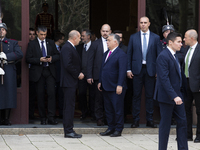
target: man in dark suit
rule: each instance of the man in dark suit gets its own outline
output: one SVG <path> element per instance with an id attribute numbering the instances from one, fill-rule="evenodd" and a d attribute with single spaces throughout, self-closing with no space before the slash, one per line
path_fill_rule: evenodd
<path id="1" fill-rule="evenodd" d="M 187 119 L 187 137 L 189 141 L 193 141 L 192 124 L 192 112 L 193 100 L 195 100 L 196 111 L 197 117 L 197 122 L 196 137 L 194 141 L 195 143 L 199 143 L 200 141 L 200 46 L 197 41 L 198 35 L 196 31 L 194 30 L 188 30 L 185 34 L 184 40 L 186 45 L 188 46 L 186 51 L 183 65 L 184 71 L 187 78 L 188 87 L 187 90 L 187 98 L 185 102 L 185 106 Z"/>
<path id="2" fill-rule="evenodd" d="M 133 79 L 131 79 L 127 77 L 126 82 L 127 80 L 127 88 L 124 100 L 124 120 L 126 123 L 126 119 L 127 113 L 128 115 L 131 111 L 131 108 L 133 107 L 131 107 L 133 95 Z M 116 31 L 112 32 L 120 37 L 120 41 L 119 48 L 121 48 L 126 54 L 127 52 L 128 47 L 127 46 L 123 44 L 123 36 L 122 31 L 118 30 L 114 30 Z"/>
<path id="3" fill-rule="evenodd" d="M 50 124 L 54 125 L 58 123 L 55 119 L 54 117 L 55 117 L 56 108 L 55 91 L 55 81 L 56 77 L 55 62 L 59 60 L 59 53 L 56 48 L 53 40 L 46 39 L 47 32 L 47 28 L 43 26 L 39 26 L 36 33 L 37 33 L 37 39 L 33 40 L 34 41 L 29 42 L 26 54 L 26 62 L 31 65 L 29 71 L 30 77 L 30 81 L 36 82 L 35 83 L 35 84 L 37 92 L 38 108 L 41 121 L 41 124 L 44 125 L 46 124 L 46 120 L 45 99 L 45 87 L 46 87 L 48 98 L 48 124 Z"/>
<path id="4" fill-rule="evenodd" d="M 61 69 L 60 64 L 60 60 L 55 63 L 56 67 L 56 96 L 58 100 L 58 108 L 59 118 L 61 118 L 62 120 L 63 116 L 63 92 L 61 87 L 60 86 L 60 75 Z M 54 39 L 56 47 L 59 53 L 61 52 L 61 45 L 63 44 L 65 36 L 63 33 L 59 32 L 58 32 L 56 33 L 55 34 Z"/>
<path id="5" fill-rule="evenodd" d="M 146 126 L 152 127 L 153 128 L 158 127 L 154 124 L 153 119 L 153 110 L 154 112 L 153 105 L 153 96 L 155 80 L 156 72 L 156 59 L 158 55 L 162 50 L 162 48 L 159 36 L 149 31 L 149 29 L 150 23 L 148 18 L 146 17 L 141 17 L 140 20 L 140 31 L 132 35 L 131 36 L 129 42 L 127 56 L 128 54 L 128 67 L 127 74 L 128 78 L 132 79 L 133 77 L 133 92 L 134 90 L 132 105 L 133 124 L 130 127 L 135 128 L 139 127 L 139 123 L 140 117 L 139 118 L 140 111 L 141 97 L 143 85 L 144 85 L 145 89 L 146 105 L 146 119 L 147 121 Z"/>
<path id="6" fill-rule="evenodd" d="M 123 36 L 122 31 L 118 30 L 116 30 L 112 32 L 120 37 L 119 49 L 120 47 L 126 54 L 127 52 L 128 47 L 127 46 L 123 44 Z"/>
<path id="7" fill-rule="evenodd" d="M 105 132 L 101 132 L 100 135 L 105 136 L 111 135 L 109 136 L 114 137 L 120 136 L 124 126 L 124 98 L 126 90 L 126 76 L 127 60 L 127 56 L 123 51 L 123 50 L 118 47 L 120 42 L 120 38 L 119 36 L 111 33 L 107 39 L 107 43 L 109 50 L 104 54 L 101 69 L 98 86 L 99 91 L 103 91 L 104 103 L 105 110 L 106 114 L 106 118 L 108 123 L 108 128 Z"/>
<path id="8" fill-rule="evenodd" d="M 181 34 L 173 32 L 170 32 L 167 38 L 167 48 L 161 52 L 157 59 L 156 63 L 157 75 L 157 80 L 155 90 L 154 99 L 159 101 L 160 111 L 161 118 L 159 128 L 159 150 L 167 150 L 167 147 L 169 135 L 171 124 L 171 119 L 173 113 L 177 124 L 177 134 L 178 150 L 188 150 L 187 137 L 187 123 L 185 111 L 184 107 L 182 91 L 183 83 L 185 76 L 181 74 L 181 69 L 180 64 L 176 55 L 176 51 L 180 51 L 182 44 Z"/>
<path id="9" fill-rule="evenodd" d="M 76 48 L 80 56 L 82 65 L 81 68 L 84 75 L 84 79 L 83 80 L 79 80 L 78 88 L 79 90 L 79 100 L 81 108 L 82 115 L 81 115 L 80 119 L 83 120 L 90 114 L 92 118 L 92 120 L 95 120 L 94 107 L 95 106 L 94 104 L 95 100 L 94 102 L 95 95 L 94 91 L 95 87 L 94 84 L 91 84 L 87 83 L 87 68 L 88 52 L 92 47 L 91 37 L 91 33 L 90 30 L 86 29 L 83 29 L 81 35 L 82 44 L 79 44 Z M 87 89 L 89 89 L 89 104 L 88 106 L 87 93 Z"/>
<path id="10" fill-rule="evenodd" d="M 81 60 L 79 55 L 77 51 L 76 50 L 75 46 L 79 44 L 80 40 L 80 34 L 77 30 L 73 30 L 69 33 L 68 38 L 68 40 L 64 45 L 61 50 L 60 58 L 61 64 L 61 72 L 60 85 L 63 89 L 64 94 L 64 98 L 63 117 L 64 137 L 69 138 L 80 138 L 83 136 L 81 135 L 76 133 L 73 129 L 73 122 L 75 106 L 75 99 L 76 89 L 78 86 L 78 79 L 81 80 L 84 78 L 84 74 L 81 71 Z"/>
<path id="11" fill-rule="evenodd" d="M 109 25 L 108 24 L 104 24 L 101 29 L 100 31 L 101 33 L 101 38 L 95 41 L 94 40 L 93 47 L 89 50 L 88 54 L 88 58 L 87 75 L 87 82 L 90 84 L 94 84 L 95 86 L 95 114 L 97 121 L 97 126 L 103 126 L 104 124 L 104 113 L 103 102 L 103 98 L 102 94 L 98 89 L 97 87 L 98 83 L 100 70 L 102 61 L 103 55 L 108 49 L 107 45 L 106 40 L 108 36 L 111 32 L 111 29 Z"/>

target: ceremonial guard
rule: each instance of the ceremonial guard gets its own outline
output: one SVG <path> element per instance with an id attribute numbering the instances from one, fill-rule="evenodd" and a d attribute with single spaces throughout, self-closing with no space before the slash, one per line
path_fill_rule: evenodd
<path id="1" fill-rule="evenodd" d="M 170 32 L 174 32 L 175 30 L 173 25 L 166 24 L 168 25 L 164 25 L 162 28 L 163 37 L 164 37 L 161 41 L 163 49 L 165 49 L 167 47 L 167 43 L 166 39 L 168 35 Z"/>
<path id="2" fill-rule="evenodd" d="M 16 108 L 17 106 L 17 92 L 16 69 L 15 62 L 23 58 L 23 54 L 19 46 L 17 41 L 8 39 L 6 37 L 7 31 L 7 27 L 5 23 L 1 23 L 0 21 L 0 37 L 1 41 L 0 46 L 1 44 L 0 62 L 1 66 L 0 71 L 1 78 L 0 91 L 0 97 L 1 95 L 0 102 L 0 125 L 11 125 L 10 121 L 9 120 L 11 108 Z"/>
<path id="3" fill-rule="evenodd" d="M 47 2 L 44 2 L 42 5 L 43 12 L 38 14 L 36 17 L 35 24 L 35 30 L 37 30 L 37 27 L 41 25 L 45 26 L 46 28 L 47 26 L 47 38 L 51 38 L 51 34 L 53 33 L 54 27 L 54 22 L 53 15 L 47 12 L 49 7 Z"/>

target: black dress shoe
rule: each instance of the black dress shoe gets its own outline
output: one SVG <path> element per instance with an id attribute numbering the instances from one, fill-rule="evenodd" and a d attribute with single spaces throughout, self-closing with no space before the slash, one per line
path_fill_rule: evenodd
<path id="1" fill-rule="evenodd" d="M 103 136 L 108 136 L 112 134 L 113 132 L 114 134 L 114 130 L 110 130 L 108 128 L 105 132 L 101 132 L 100 135 Z"/>
<path id="2" fill-rule="evenodd" d="M 191 138 L 187 138 L 187 141 L 193 141 L 193 139 Z"/>
<path id="3" fill-rule="evenodd" d="M 155 125 L 153 121 L 147 121 L 146 127 L 147 126 L 148 127 L 157 128 L 157 127 L 156 123 Z"/>
<path id="4" fill-rule="evenodd" d="M 194 141 L 194 143 L 200 143 L 200 137 L 196 137 Z"/>
<path id="5" fill-rule="evenodd" d="M 119 131 L 115 131 L 114 133 L 109 136 L 112 137 L 116 137 L 121 136 L 121 132 Z"/>
<path id="6" fill-rule="evenodd" d="M 41 125 L 46 125 L 46 120 L 41 120 Z"/>
<path id="7" fill-rule="evenodd" d="M 139 121 L 134 121 L 132 125 L 131 124 L 131 128 L 135 128 L 139 127 Z"/>
<path id="8" fill-rule="evenodd" d="M 54 119 L 48 119 L 48 124 L 53 125 L 57 125 L 59 123 Z"/>
<path id="9" fill-rule="evenodd" d="M 103 122 L 100 118 L 98 121 L 97 119 L 97 126 L 104 126 L 104 120 Z"/>
<path id="10" fill-rule="evenodd" d="M 78 134 L 74 132 L 70 133 L 65 134 L 65 136 L 63 137 L 68 138 L 81 138 L 83 136 L 80 134 Z"/>

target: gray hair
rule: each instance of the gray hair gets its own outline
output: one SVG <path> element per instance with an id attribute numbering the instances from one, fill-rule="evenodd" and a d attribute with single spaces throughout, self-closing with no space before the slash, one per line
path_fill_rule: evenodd
<path id="1" fill-rule="evenodd" d="M 120 37 L 117 35 L 113 33 L 112 32 L 109 36 L 109 37 L 112 36 L 114 40 L 116 40 L 119 45 L 120 41 Z"/>
<path id="2" fill-rule="evenodd" d="M 91 39 L 91 31 L 88 29 L 83 29 L 82 32 L 84 32 L 85 30 L 87 37 L 89 35 Z"/>
<path id="3" fill-rule="evenodd" d="M 45 32 L 47 31 L 47 27 L 45 26 L 41 25 L 37 27 L 37 31 L 40 32 L 40 31 Z"/>

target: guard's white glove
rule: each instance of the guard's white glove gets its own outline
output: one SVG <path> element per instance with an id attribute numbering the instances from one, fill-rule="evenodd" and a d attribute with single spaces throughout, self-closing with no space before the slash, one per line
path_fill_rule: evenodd
<path id="1" fill-rule="evenodd" d="M 1 67 L 0 69 L 0 75 L 4 75 L 5 73 L 5 72 Z"/>
<path id="2" fill-rule="evenodd" d="M 3 52 L 0 53 L 0 58 L 4 58 L 2 59 L 7 60 L 6 54 Z"/>

